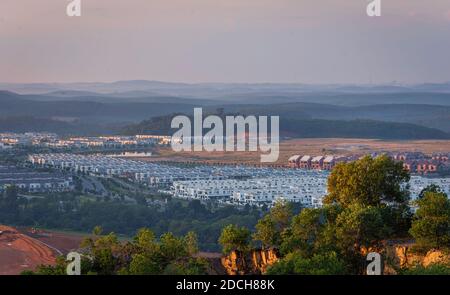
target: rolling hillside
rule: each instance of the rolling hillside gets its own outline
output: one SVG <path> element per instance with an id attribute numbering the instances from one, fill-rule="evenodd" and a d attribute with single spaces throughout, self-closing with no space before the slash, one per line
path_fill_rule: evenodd
<path id="1" fill-rule="evenodd" d="M 265 94 L 267 99 L 254 104 L 253 97 L 250 93 L 247 99 L 234 104 L 232 100 L 226 103 L 205 99 L 196 99 L 167 96 L 151 97 L 137 96 L 128 98 L 119 96 L 85 92 L 86 91 L 60 91 L 45 95 L 21 95 L 7 91 L 0 91 L 0 131 L 50 131 L 66 134 L 83 134 L 114 133 L 126 126 L 126 132 L 136 127 L 139 122 L 153 118 L 178 113 L 192 114 L 194 107 L 203 107 L 206 113 L 215 113 L 218 108 L 229 114 L 258 115 L 278 115 L 285 124 L 281 129 L 293 136 L 312 136 L 316 137 L 316 133 L 323 137 L 334 136 L 372 138 L 405 138 L 409 139 L 434 138 L 446 138 L 450 130 L 450 105 L 445 105 L 406 103 L 402 104 L 394 100 L 400 98 L 412 100 L 421 98 L 421 94 L 417 93 L 412 96 L 397 93 L 381 94 L 348 94 L 339 96 L 331 95 L 315 94 L 316 99 L 342 99 L 341 103 L 333 104 L 310 102 L 287 102 L 282 99 L 276 103 L 277 97 Z M 356 105 L 351 99 L 361 99 L 370 100 L 375 104 L 367 105 Z M 446 100 L 450 94 L 427 93 L 437 99 Z M 160 129 L 151 128 L 154 133 L 161 133 Z M 374 97 L 378 97 L 382 101 L 377 101 Z"/>
<path id="2" fill-rule="evenodd" d="M 412 139 L 450 139 L 450 134 L 440 130 L 416 125 L 408 123 L 385 122 L 369 120 L 355 120 L 345 121 L 314 119 L 290 119 L 280 118 L 280 135 L 285 137 L 306 138 L 363 138 L 386 139 L 397 139 L 401 140 Z M 142 134 L 158 134 L 171 135 L 176 130 L 170 128 L 170 124 L 172 115 L 154 118 L 125 127 L 121 133 L 129 135 Z"/>

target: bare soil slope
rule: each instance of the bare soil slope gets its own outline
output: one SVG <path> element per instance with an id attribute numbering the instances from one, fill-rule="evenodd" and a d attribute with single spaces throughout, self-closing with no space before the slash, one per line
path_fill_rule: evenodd
<path id="1" fill-rule="evenodd" d="M 25 270 L 33 270 L 39 265 L 44 264 L 49 265 L 53 265 L 55 262 L 57 254 L 54 250 L 37 240 L 21 233 L 11 227 L 0 225 L 0 275 L 10 275 L 19 274 Z"/>

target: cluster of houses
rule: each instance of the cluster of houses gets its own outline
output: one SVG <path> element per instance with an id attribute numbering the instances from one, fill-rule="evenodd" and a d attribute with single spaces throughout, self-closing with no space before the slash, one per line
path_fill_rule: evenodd
<path id="1" fill-rule="evenodd" d="M 62 153 L 52 153 L 50 154 L 37 154 L 29 156 L 28 161 L 37 166 L 48 167 L 63 170 L 72 171 L 73 173 L 90 175 L 100 177 L 119 177 L 124 178 L 153 187 L 164 187 L 169 186 L 174 180 L 186 180 L 217 177 L 221 177 L 218 173 L 198 167 L 189 168 L 184 168 L 137 160 L 133 160 L 126 157 L 122 158 L 114 155 L 109 156 L 103 155 L 86 155 Z"/>
<path id="2" fill-rule="evenodd" d="M 56 153 L 30 155 L 28 160 L 34 165 L 42 167 L 47 167 L 100 177 L 123 177 L 135 182 L 158 188 L 161 193 L 169 194 L 175 197 L 188 199 L 211 200 L 221 203 L 239 206 L 248 204 L 258 206 L 266 205 L 270 207 L 276 200 L 283 200 L 300 203 L 308 207 L 316 207 L 321 206 L 322 199 L 326 192 L 326 180 L 329 173 L 320 171 L 309 171 L 286 169 L 277 169 L 269 167 L 255 167 L 236 165 L 225 166 L 203 165 L 190 167 L 161 164 L 123 158 L 118 158 L 101 155 L 87 155 Z"/>
<path id="3" fill-rule="evenodd" d="M 158 144 L 161 145 L 169 145 L 171 141 L 171 136 L 149 135 L 123 136 L 111 136 L 89 137 L 72 137 L 64 139 L 53 133 L 0 133 L 0 148 L 4 149 L 18 145 L 27 146 L 35 146 L 55 148 L 64 148 L 66 149 L 77 148 L 81 149 L 86 148 L 113 148 L 134 147 L 138 147 Z"/>
<path id="4" fill-rule="evenodd" d="M 337 163 L 341 162 L 345 162 L 352 161 L 359 158 L 355 156 L 342 156 L 324 155 L 326 156 L 321 155 L 317 156 L 303 155 L 304 156 L 298 155 L 293 155 L 288 160 L 288 166 L 291 168 L 297 168 L 307 170 L 325 170 L 330 171 Z"/>
<path id="5" fill-rule="evenodd" d="M 158 188 L 161 193 L 168 194 L 178 198 L 188 199 L 211 200 L 219 203 L 235 205 L 272 206 L 277 200 L 283 200 L 299 203 L 306 207 L 320 207 L 326 192 L 327 179 L 329 174 L 328 170 L 341 160 L 348 161 L 355 159 L 350 157 L 343 158 L 337 157 L 301 157 L 293 158 L 294 167 L 303 169 L 294 169 L 263 167 L 255 167 L 239 165 L 218 166 L 214 165 L 180 166 L 148 162 L 140 160 L 133 160 L 125 158 L 118 158 L 102 155 L 88 155 L 54 153 L 46 154 L 29 155 L 29 161 L 34 165 L 59 169 L 101 177 L 121 177 L 126 178 L 137 183 Z M 423 188 L 432 183 L 439 185 L 446 192 L 450 192 L 450 178 L 428 178 L 416 175 L 411 177 L 410 188 L 413 198 L 417 196 Z"/>
<path id="6" fill-rule="evenodd" d="M 241 206 L 247 205 L 259 207 L 265 206 L 270 207 L 277 201 L 286 201 L 296 203 L 300 203 L 306 207 L 321 207 L 323 197 L 326 193 L 326 176 L 316 177 L 304 174 L 294 177 L 277 176 L 268 178 L 260 178 L 241 180 L 234 179 L 216 180 L 174 181 L 169 193 L 175 197 L 188 199 L 213 200 L 219 203 Z"/>
<path id="7" fill-rule="evenodd" d="M 59 138 L 56 134 L 52 133 L 42 132 L 43 133 L 35 132 L 29 132 L 25 133 L 0 133 L 0 148 L 6 149 L 11 148 L 18 145 L 26 146 L 27 145 L 39 145 L 43 142 L 50 142 L 55 141 Z"/>
<path id="8" fill-rule="evenodd" d="M 46 172 L 38 172 L 28 169 L 24 169 L 13 166 L 0 166 L 0 194 L 10 186 L 15 186 L 24 192 L 36 193 L 41 192 L 62 192 L 69 191 L 74 189 L 73 180 L 71 176 L 66 176 L 60 173 Z"/>
<path id="9" fill-rule="evenodd" d="M 140 183 L 159 188 L 169 187 L 175 181 L 186 180 L 209 179 L 233 179 L 260 178 L 273 176 L 280 172 L 276 169 L 268 167 L 262 168 L 243 166 L 223 166 L 203 165 L 188 167 L 155 163 L 139 160 L 102 155 L 88 155 L 65 153 L 51 153 L 47 154 L 39 154 L 29 155 L 28 160 L 33 165 L 71 171 L 75 173 L 87 174 L 102 177 L 122 177 Z M 290 175 L 297 172 L 285 169 L 284 175 Z"/>
<path id="10" fill-rule="evenodd" d="M 27 160 L 32 164 L 38 166 L 55 168 L 56 169 L 71 171 L 74 173 L 84 174 L 102 177 L 122 177 L 141 182 L 162 181 L 168 181 L 172 178 L 176 179 L 179 176 L 183 176 L 183 172 L 175 167 L 165 167 L 159 164 L 121 158 L 115 156 L 95 155 L 85 155 L 65 153 L 52 153 L 50 154 L 40 154 L 30 155 Z"/>
<path id="11" fill-rule="evenodd" d="M 91 148 L 95 147 L 106 148 L 111 148 L 134 147 L 145 146 L 157 144 L 164 145 L 170 144 L 171 136 L 147 135 L 137 135 L 135 136 L 111 136 L 89 137 L 74 137 L 49 143 L 46 143 L 46 146 L 52 147 L 79 148 Z"/>
<path id="12" fill-rule="evenodd" d="M 440 153 L 429 156 L 423 153 L 419 152 L 409 152 L 405 153 L 401 153 L 391 154 L 391 157 L 395 160 L 402 161 L 405 169 L 412 173 L 423 174 L 447 173 L 450 172 L 450 153 Z"/>
<path id="13" fill-rule="evenodd" d="M 260 207 L 265 205 L 269 207 L 279 200 L 285 200 L 291 202 L 300 203 L 306 207 L 312 207 L 316 208 L 322 206 L 323 197 L 327 194 L 327 181 L 328 173 L 310 170 L 306 170 L 294 169 L 292 174 L 287 172 L 290 170 L 282 169 L 276 169 L 270 177 L 257 177 L 246 179 L 205 179 L 174 181 L 168 191 L 160 190 L 160 192 L 169 194 L 175 197 L 186 199 L 211 200 L 221 203 L 241 206 L 247 204 Z M 437 177 L 431 178 L 415 175 L 412 176 L 408 185 L 412 200 L 416 199 L 424 188 L 432 184 L 439 186 L 442 191 L 450 196 L 450 178 L 439 178 Z"/>
<path id="14" fill-rule="evenodd" d="M 450 172 L 450 153 L 446 153 L 434 154 L 430 156 L 420 152 L 406 152 L 404 153 L 382 153 L 386 154 L 396 161 L 402 161 L 404 168 L 412 173 L 423 174 L 429 174 L 443 172 L 441 173 Z M 338 162 L 348 162 L 356 160 L 361 157 L 356 155 L 350 156 L 341 156 L 327 155 L 323 156 L 297 155 L 293 155 L 288 160 L 288 167 L 309 170 L 331 170 Z M 372 154 L 374 157 L 380 154 Z"/>

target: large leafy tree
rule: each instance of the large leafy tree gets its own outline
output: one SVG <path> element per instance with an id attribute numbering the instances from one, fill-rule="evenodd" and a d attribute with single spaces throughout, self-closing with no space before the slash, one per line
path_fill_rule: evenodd
<path id="1" fill-rule="evenodd" d="M 120 250 L 121 246 L 119 241 L 117 237 L 113 232 L 109 234 L 104 236 L 93 238 L 87 238 L 82 242 L 81 247 L 85 248 L 89 253 L 90 260 L 92 261 L 90 272 L 102 275 L 109 275 L 114 274 L 117 269 L 120 268 L 120 264 L 117 258 L 119 256 L 117 254 Z"/>
<path id="2" fill-rule="evenodd" d="M 187 252 L 189 255 L 193 255 L 197 254 L 199 250 L 198 243 L 198 238 L 196 233 L 191 231 L 192 232 L 188 232 L 184 238 L 185 247 Z"/>
<path id="3" fill-rule="evenodd" d="M 337 204 L 345 209 L 350 209 L 373 207 L 380 208 L 379 212 L 384 225 L 391 227 L 391 231 L 384 231 L 397 235 L 406 235 L 410 226 L 411 214 L 409 208 L 409 189 L 408 182 L 410 178 L 409 174 L 403 167 L 402 162 L 397 162 L 384 155 L 374 158 L 367 156 L 356 161 L 348 163 L 340 163 L 333 170 L 328 180 L 328 195 L 324 198 L 324 203 L 329 204 Z M 372 208 L 371 213 L 376 211 L 378 209 Z M 345 214 L 351 214 L 347 210 Z M 355 207 L 356 203 L 360 207 Z"/>
<path id="4" fill-rule="evenodd" d="M 269 214 L 276 226 L 278 231 L 283 231 L 289 224 L 293 215 L 293 207 L 291 203 L 284 201 L 277 201 L 271 209 Z"/>
<path id="5" fill-rule="evenodd" d="M 443 193 L 442 189 L 437 185 L 435 184 L 431 184 L 429 185 L 423 189 L 422 190 L 419 194 L 418 198 L 422 198 L 426 195 L 425 194 L 430 192 L 433 193 Z"/>
<path id="6" fill-rule="evenodd" d="M 356 203 L 345 209 L 336 219 L 336 235 L 339 247 L 344 251 L 357 252 L 363 247 L 368 248 L 368 247 L 379 246 L 380 241 L 392 234 L 392 228 L 384 221 L 384 208 L 369 206 L 365 207 Z"/>
<path id="7" fill-rule="evenodd" d="M 231 251 L 236 250 L 243 252 L 249 251 L 250 235 L 250 230 L 245 227 L 239 227 L 232 224 L 227 226 L 223 229 L 221 234 L 219 238 L 219 242 L 223 248 L 223 252 L 227 254 Z"/>
<path id="8" fill-rule="evenodd" d="M 339 206 L 332 205 L 316 209 L 310 208 L 303 209 L 300 214 L 297 215 L 292 218 L 292 222 L 288 230 L 283 235 L 283 240 L 281 248 L 283 254 L 295 251 L 300 251 L 306 255 L 310 255 L 315 252 L 324 251 L 335 249 L 336 240 L 335 239 L 335 229 L 334 224 L 337 216 L 341 210 Z"/>
<path id="9" fill-rule="evenodd" d="M 450 248 L 450 201 L 446 195 L 442 193 L 428 192 L 423 195 L 424 196 L 416 201 L 418 206 L 412 226 L 410 230 L 411 235 L 416 239 L 417 246 L 426 250 L 433 248 Z"/>
<path id="10" fill-rule="evenodd" d="M 374 158 L 368 156 L 350 163 L 339 163 L 332 172 L 328 180 L 328 194 L 324 200 L 325 206 L 319 209 L 305 209 L 298 215 L 293 218 L 290 226 L 282 236 L 282 253 L 288 256 L 293 253 L 307 260 L 315 256 L 333 252 L 337 254 L 354 273 L 361 273 L 362 249 L 379 246 L 383 240 L 399 234 L 404 234 L 409 227 L 409 221 L 410 217 L 408 203 L 409 195 L 407 183 L 410 175 L 403 168 L 402 164 L 396 162 L 385 156 Z"/>
<path id="11" fill-rule="evenodd" d="M 263 248 L 277 247 L 280 243 L 281 236 L 276 227 L 275 223 L 269 215 L 266 216 L 259 220 L 255 227 L 257 231 L 253 235 L 253 240 L 261 242 Z"/>
<path id="12" fill-rule="evenodd" d="M 137 234 L 133 240 L 133 246 L 134 250 L 132 254 L 132 258 L 129 265 L 128 273 L 133 274 L 139 275 L 148 274 L 157 274 L 161 272 L 163 267 L 164 259 L 161 254 L 160 245 L 157 240 L 154 233 L 150 230 L 145 228 L 139 230 Z M 123 269 L 124 273 L 126 273 L 126 269 Z"/>
<path id="13" fill-rule="evenodd" d="M 279 248 L 281 244 L 281 237 L 283 233 L 287 228 L 290 224 L 293 213 L 292 205 L 287 202 L 282 201 L 277 203 L 271 208 L 270 212 L 261 219 L 260 219 L 256 225 L 256 231 L 252 238 L 256 241 L 260 241 L 264 248 L 274 247 Z"/>
<path id="14" fill-rule="evenodd" d="M 356 161 L 348 163 L 339 163 L 333 170 L 328 180 L 328 194 L 324 201 L 327 204 L 337 203 L 344 207 L 348 207 L 353 204 L 357 203 L 363 206 L 378 206 L 382 204 L 387 204 L 401 206 L 407 203 L 409 195 L 408 190 L 406 185 L 410 178 L 409 174 L 403 167 L 402 162 L 396 162 L 384 155 L 376 158 L 368 156 Z"/>

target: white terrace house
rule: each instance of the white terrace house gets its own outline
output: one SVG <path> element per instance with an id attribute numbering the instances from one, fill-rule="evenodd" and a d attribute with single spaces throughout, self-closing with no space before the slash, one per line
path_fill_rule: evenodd
<path id="1" fill-rule="evenodd" d="M 316 179 L 312 177 L 273 177 L 271 178 L 266 178 L 243 180 L 233 180 L 229 179 L 223 180 L 202 180 L 180 181 L 174 181 L 170 191 L 173 196 L 187 199 L 216 200 L 222 203 L 237 205 L 243 205 L 247 204 L 259 206 L 267 205 L 272 206 L 277 200 L 285 200 L 291 202 L 301 203 L 305 206 L 310 207 L 315 207 L 321 205 L 321 198 L 325 195 L 324 180 Z"/>

